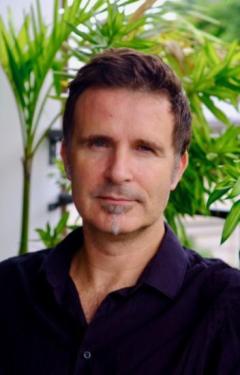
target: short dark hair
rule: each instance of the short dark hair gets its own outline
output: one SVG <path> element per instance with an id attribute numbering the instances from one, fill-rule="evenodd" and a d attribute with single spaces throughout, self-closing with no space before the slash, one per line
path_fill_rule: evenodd
<path id="1" fill-rule="evenodd" d="M 173 145 L 176 153 L 181 155 L 185 152 L 190 142 L 191 136 L 191 113 L 189 107 L 188 101 L 184 93 L 180 82 L 170 67 L 166 64 L 157 56 L 145 54 L 131 49 L 119 48 L 107 49 L 102 53 L 97 55 L 87 64 L 80 69 L 75 78 L 69 85 L 69 95 L 66 104 L 63 119 L 63 136 L 66 143 L 70 140 L 74 124 L 73 120 L 75 105 L 78 98 L 85 90 L 92 87 L 101 88 L 124 88 L 132 90 L 140 90 L 163 94 L 167 96 L 170 102 L 175 121 L 173 135 Z"/>

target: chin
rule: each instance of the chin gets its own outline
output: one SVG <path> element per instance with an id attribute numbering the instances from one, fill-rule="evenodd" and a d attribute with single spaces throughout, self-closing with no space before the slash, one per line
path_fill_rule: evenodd
<path id="1" fill-rule="evenodd" d="M 96 218 L 92 218 L 92 221 L 91 219 L 83 218 L 83 226 L 88 227 L 93 229 L 90 230 L 93 230 L 103 234 L 107 234 L 117 236 L 124 236 L 133 233 L 137 232 L 140 229 L 141 225 L 131 222 L 124 217 L 120 218 L 116 215 L 111 215 L 111 217 L 106 217 L 96 220 Z"/>
<path id="2" fill-rule="evenodd" d="M 125 221 L 122 225 L 113 219 L 110 225 L 106 225 L 102 226 L 95 227 L 101 232 L 110 235 L 116 238 L 117 239 L 124 239 L 134 237 L 138 235 L 148 229 L 151 225 L 140 223 L 130 223 L 128 224 L 126 219 Z"/>

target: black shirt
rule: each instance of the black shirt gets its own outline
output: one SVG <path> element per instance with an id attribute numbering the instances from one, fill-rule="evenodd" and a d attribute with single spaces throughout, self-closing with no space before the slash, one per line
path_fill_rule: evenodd
<path id="1" fill-rule="evenodd" d="M 104 375 L 108 374 L 131 375 L 161 374 L 165 375 L 178 374 L 188 375 L 211 374 L 240 374 L 240 272 L 228 266 L 219 260 L 205 260 L 193 251 L 182 248 L 172 231 L 167 228 L 159 250 L 144 270 L 135 286 L 112 292 L 103 301 L 90 324 L 86 323 L 76 289 L 69 275 L 69 269 L 72 256 L 80 247 L 83 240 L 81 228 L 74 231 L 61 243 L 53 249 L 31 253 L 4 261 L 0 265 L 0 296 L 1 300 L 0 319 L 1 348 L 0 353 L 0 374 L 19 375 L 79 375 L 83 374 Z"/>

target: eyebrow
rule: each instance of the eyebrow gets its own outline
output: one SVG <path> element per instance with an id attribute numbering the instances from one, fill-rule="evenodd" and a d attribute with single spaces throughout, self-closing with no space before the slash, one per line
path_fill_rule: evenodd
<path id="1" fill-rule="evenodd" d="M 99 138 L 101 138 L 107 141 L 114 143 L 116 143 L 113 137 L 104 134 L 98 133 L 100 134 L 96 133 L 85 137 L 84 136 L 80 136 L 78 139 L 78 142 L 82 145 L 86 145 L 90 142 L 95 140 Z M 165 153 L 165 149 L 164 146 L 161 145 L 154 141 L 142 138 L 140 138 L 135 140 L 134 140 L 133 144 L 140 145 L 146 145 L 152 148 L 157 152 L 162 155 L 166 154 Z"/>
<path id="2" fill-rule="evenodd" d="M 102 134 L 93 134 L 85 137 L 81 136 L 80 135 L 77 139 L 78 143 L 83 144 L 81 145 L 85 145 L 92 141 L 93 141 L 100 138 L 100 139 L 104 139 L 108 141 L 113 142 L 113 138 L 109 136 Z"/>

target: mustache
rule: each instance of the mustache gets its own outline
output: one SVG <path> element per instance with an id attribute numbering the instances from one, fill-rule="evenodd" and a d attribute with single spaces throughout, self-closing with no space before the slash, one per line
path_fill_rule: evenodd
<path id="1" fill-rule="evenodd" d="M 145 196 L 142 192 L 138 191 L 132 187 L 124 185 L 116 185 L 109 183 L 103 185 L 98 187 L 94 190 L 92 194 L 95 198 L 101 196 L 115 196 L 120 197 L 125 199 L 134 200 L 142 202 L 145 201 Z"/>

